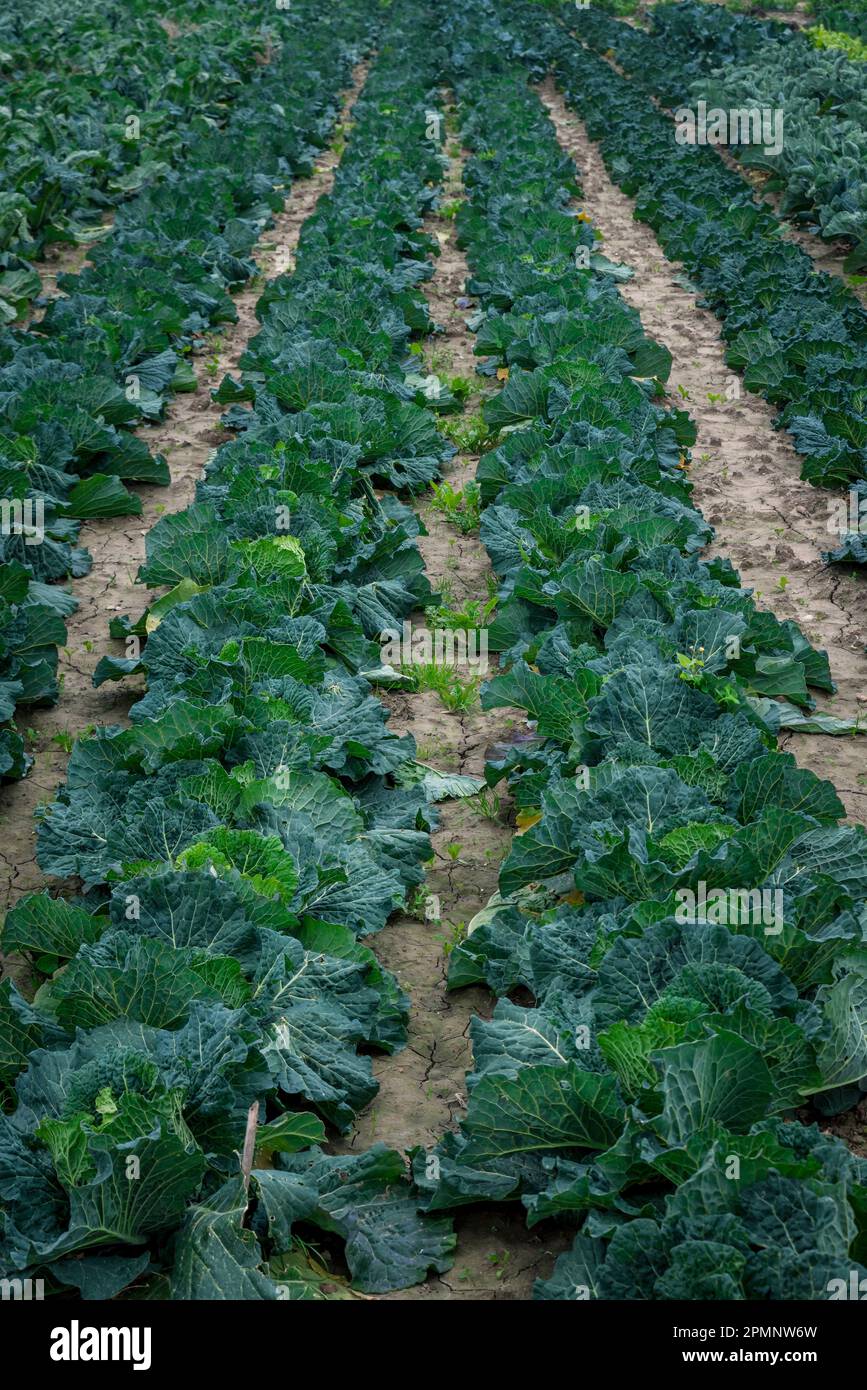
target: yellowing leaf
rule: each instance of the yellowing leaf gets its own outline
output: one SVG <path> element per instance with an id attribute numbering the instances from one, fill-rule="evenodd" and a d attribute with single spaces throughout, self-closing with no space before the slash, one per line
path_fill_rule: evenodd
<path id="1" fill-rule="evenodd" d="M 516 814 L 516 824 L 518 828 L 515 834 L 520 835 L 530 828 L 538 823 L 542 818 L 542 811 L 530 812 L 523 811 Z"/>
<path id="2" fill-rule="evenodd" d="M 498 380 L 509 380 L 509 367 L 498 367 L 496 374 Z"/>
<path id="3" fill-rule="evenodd" d="M 197 594 L 205 592 L 205 587 L 199 585 L 189 578 L 184 578 L 167 593 L 150 606 L 145 623 L 146 633 L 151 634 L 156 630 L 164 616 L 179 603 L 187 602 Z"/>

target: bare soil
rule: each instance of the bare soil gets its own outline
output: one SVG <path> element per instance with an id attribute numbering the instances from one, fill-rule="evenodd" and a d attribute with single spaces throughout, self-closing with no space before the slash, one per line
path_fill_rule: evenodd
<path id="1" fill-rule="evenodd" d="M 623 194 L 609 178 L 598 149 L 549 79 L 540 90 L 564 147 L 575 159 L 581 175 L 584 208 L 603 236 L 602 250 L 612 261 L 626 263 L 636 274 L 621 286 L 623 298 L 640 312 L 646 332 L 668 346 L 674 359 L 669 385 L 669 403 L 688 410 L 699 428 L 691 472 L 695 502 L 717 531 L 708 555 L 728 555 L 761 607 L 770 609 L 781 619 L 795 619 L 813 644 L 827 650 L 838 693 L 818 700 L 821 709 L 847 719 L 867 712 L 864 645 L 867 637 L 867 587 L 863 578 L 823 563 L 820 552 L 837 543 L 828 530 L 831 504 L 839 495 L 800 481 L 800 461 L 786 434 L 772 429 L 775 412 L 768 403 L 742 389 L 738 399 L 710 401 L 707 394 L 721 395 L 734 376 L 724 359 L 724 346 L 716 317 L 696 304 L 696 294 L 678 283 L 684 268 L 667 259 L 651 228 L 634 219 L 634 200 Z M 867 751 L 861 739 L 799 734 L 785 736 L 781 745 L 796 753 L 801 763 L 834 782 L 851 820 L 862 823 L 867 819 Z"/>

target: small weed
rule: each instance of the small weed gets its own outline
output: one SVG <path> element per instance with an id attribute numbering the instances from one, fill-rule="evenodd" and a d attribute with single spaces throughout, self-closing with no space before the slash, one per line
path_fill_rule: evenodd
<path id="1" fill-rule="evenodd" d="M 487 1256 L 488 1262 L 494 1267 L 496 1279 L 502 1279 L 505 1274 L 511 1258 L 511 1252 L 504 1250 L 499 1252 L 493 1252 Z"/>
<path id="2" fill-rule="evenodd" d="M 486 862 L 502 862 L 510 851 L 508 845 L 501 848 L 490 847 L 484 850 L 484 858 Z"/>
<path id="3" fill-rule="evenodd" d="M 460 375 L 455 375 L 447 378 L 448 386 L 452 394 L 464 404 L 475 388 L 475 384 L 470 378 Z"/>
<path id="4" fill-rule="evenodd" d="M 424 921 L 426 916 L 426 907 L 429 894 L 424 885 L 418 885 L 408 896 L 406 906 L 406 915 L 420 921 Z"/>
<path id="5" fill-rule="evenodd" d="M 501 818 L 502 798 L 490 789 L 483 789 L 474 796 L 468 799 L 466 804 L 481 817 L 495 823 L 499 822 Z"/>
<path id="6" fill-rule="evenodd" d="M 448 935 L 443 937 L 437 938 L 442 942 L 443 948 L 443 954 L 447 957 L 466 939 L 467 933 L 467 923 L 462 921 L 453 925 Z"/>
<path id="7" fill-rule="evenodd" d="M 437 694 L 445 708 L 453 712 L 467 711 L 476 701 L 481 680 L 479 676 L 469 677 L 463 680 L 452 666 L 435 663 L 414 664 L 403 670 L 409 675 L 414 677 L 418 691 L 430 690 Z"/>
<path id="8" fill-rule="evenodd" d="M 462 608 L 444 605 L 430 607 L 425 610 L 425 620 L 429 627 L 463 631 L 478 630 L 488 626 L 497 601 L 494 597 L 485 602 L 478 600 L 466 600 Z"/>
<path id="9" fill-rule="evenodd" d="M 432 505 L 465 535 L 478 530 L 480 521 L 480 490 L 476 482 L 470 482 L 461 490 L 456 490 L 449 481 L 445 481 L 432 487 Z"/>
<path id="10" fill-rule="evenodd" d="M 440 423 L 439 428 L 461 453 L 470 454 L 480 453 L 493 443 L 493 437 L 480 414 L 475 415 L 446 417 Z"/>

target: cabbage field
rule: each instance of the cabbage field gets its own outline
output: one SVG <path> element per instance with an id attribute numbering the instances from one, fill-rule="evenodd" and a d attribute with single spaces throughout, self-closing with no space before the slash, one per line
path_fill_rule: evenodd
<path id="1" fill-rule="evenodd" d="M 146 1301 L 498 1301 L 803 1304 L 867 1299 L 867 834 L 867 8 L 858 0 L 772 11 L 731 3 L 533 0 L 242 0 L 6 0 L 0 55 L 0 805 L 3 918 L 0 946 L 0 1300 L 51 1300 L 57 1318 L 109 1300 L 117 1323 Z"/>

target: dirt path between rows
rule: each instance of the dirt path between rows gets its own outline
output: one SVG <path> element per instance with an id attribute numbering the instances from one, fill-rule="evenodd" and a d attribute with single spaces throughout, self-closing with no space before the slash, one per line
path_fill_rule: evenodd
<path id="1" fill-rule="evenodd" d="M 651 229 L 633 221 L 633 205 L 609 180 L 598 153 L 549 81 L 541 91 L 564 147 L 573 155 L 584 177 L 586 211 L 605 236 L 604 253 L 636 270 L 636 278 L 622 287 L 626 299 L 640 310 L 647 331 L 667 344 L 675 357 L 671 388 L 677 404 L 685 404 L 676 386 L 690 393 L 687 404 L 700 429 L 695 453 L 696 501 L 719 527 L 717 550 L 728 555 L 779 616 L 795 618 L 818 644 L 828 647 L 841 694 L 827 704 L 836 713 L 857 714 L 862 643 L 840 598 L 841 578 L 821 568 L 816 548 L 829 543 L 816 510 L 816 491 L 800 481 L 797 455 L 771 427 L 772 411 L 763 401 L 745 395 L 721 408 L 706 399 L 729 379 L 716 319 L 696 307 L 694 296 L 674 283 L 678 268 L 666 262 Z M 439 898 L 440 923 L 403 915 L 390 922 L 371 944 L 381 962 L 395 973 L 411 998 L 408 1047 L 398 1055 L 373 1060 L 380 1093 L 358 1120 L 346 1147 L 358 1151 L 379 1140 L 400 1149 L 429 1147 L 458 1122 L 465 1100 L 465 1073 L 473 1066 L 468 1031 L 473 1014 L 490 1017 L 492 1002 L 487 990 L 476 988 L 449 995 L 445 987 L 449 950 L 464 926 L 495 890 L 499 866 L 511 839 L 507 798 L 501 796 L 495 821 L 481 817 L 471 801 L 444 802 L 425 889 Z M 547 1273 L 553 1256 L 569 1244 L 570 1234 L 552 1224 L 528 1233 L 521 1207 L 459 1212 L 457 1257 L 451 1272 L 389 1299 L 528 1299 L 534 1278 Z M 461 713 L 447 711 L 434 693 L 386 694 L 394 728 L 415 734 L 421 759 L 445 770 L 481 774 L 489 745 L 510 738 L 521 716 L 482 712 L 477 703 Z M 429 218 L 428 226 L 442 244 L 435 275 L 426 289 L 432 315 L 444 330 L 427 354 L 429 365 L 441 374 L 473 376 L 472 337 L 464 322 L 472 307 L 463 296 L 467 267 L 448 218 Z M 419 508 L 429 534 L 419 541 L 431 584 L 445 589 L 450 606 L 487 599 L 490 564 L 478 538 L 461 534 L 429 501 Z M 863 758 L 857 741 L 798 737 L 799 758 L 842 788 L 850 817 L 861 820 L 867 805 L 857 780 Z M 452 487 L 461 488 L 474 477 L 478 455 L 460 453 L 445 472 Z M 443 204 L 459 193 L 464 153 L 453 153 Z M 783 575 L 788 582 L 767 599 Z M 466 413 L 478 407 L 471 395 Z"/>
<path id="2" fill-rule="evenodd" d="M 473 1066 L 469 1027 L 472 1016 L 490 1017 L 494 1000 L 482 987 L 446 992 L 449 951 L 466 925 L 496 891 L 499 868 L 512 839 L 508 797 L 500 792 L 486 802 L 493 818 L 481 813 L 474 799 L 440 803 L 440 826 L 433 836 L 434 858 L 427 871 L 425 891 L 436 898 L 441 920 L 425 920 L 423 915 L 394 917 L 370 943 L 381 963 L 396 974 L 411 1000 L 407 1048 L 394 1056 L 373 1059 L 379 1094 L 359 1117 L 346 1147 L 360 1151 L 379 1140 L 403 1151 L 417 1145 L 432 1148 L 447 1129 L 456 1128 L 466 1101 L 466 1074 Z M 421 1285 L 385 1297 L 394 1300 L 469 1300 L 530 1299 L 534 1278 L 548 1276 L 555 1257 L 571 1243 L 571 1237 L 553 1230 L 528 1231 L 521 1205 L 459 1213 L 455 1222 L 459 1242 L 453 1269 Z M 390 728 L 415 735 L 420 760 L 445 771 L 482 776 L 489 746 L 510 739 L 524 714 L 481 710 L 477 697 L 466 711 L 449 711 L 434 692 L 380 694 L 392 712 Z M 426 349 L 426 364 L 441 377 L 462 376 L 475 382 L 464 412 L 472 415 L 480 405 L 479 377 L 474 376 L 473 337 L 464 323 L 472 307 L 464 298 L 468 269 L 450 218 L 436 214 L 425 225 L 441 244 L 434 277 L 425 287 L 432 317 L 442 329 Z M 477 536 L 463 534 L 428 499 L 418 507 L 428 533 L 419 543 L 431 584 L 455 610 L 470 601 L 488 601 L 492 574 L 488 556 Z M 461 169 L 468 152 L 459 150 L 446 135 L 450 158 L 442 202 L 445 207 L 462 193 Z M 462 451 L 443 470 L 453 488 L 462 489 L 474 478 L 479 455 Z M 458 665 L 458 671 L 468 679 L 477 668 Z M 415 614 L 414 627 L 425 623 L 424 614 Z"/>
<path id="3" fill-rule="evenodd" d="M 821 709 L 843 718 L 867 713 L 864 646 L 867 635 L 867 591 L 864 579 L 823 565 L 819 552 L 836 543 L 826 528 L 834 495 L 800 480 L 800 461 L 787 436 L 771 427 L 776 411 L 762 399 L 742 390 L 739 399 L 712 402 L 707 394 L 721 395 L 734 376 L 724 359 L 724 347 L 716 317 L 696 304 L 696 295 L 676 282 L 683 268 L 667 259 L 651 228 L 634 219 L 634 200 L 622 193 L 610 179 L 597 146 L 549 79 L 540 89 L 563 146 L 577 162 L 584 192 L 583 206 L 603 237 L 602 250 L 611 260 L 626 263 L 636 274 L 620 288 L 625 300 L 640 312 L 646 332 L 668 346 L 674 358 L 669 385 L 670 403 L 689 410 L 699 430 L 690 474 L 695 485 L 694 502 L 716 529 L 716 540 L 706 553 L 728 555 L 761 607 L 797 621 L 813 644 L 828 651 L 838 694 L 818 699 Z M 835 784 L 851 820 L 867 823 L 867 749 L 861 739 L 799 734 L 784 737 L 781 746 L 795 752 L 800 762 Z"/>
<path id="4" fill-rule="evenodd" d="M 759 5 L 752 6 L 741 12 L 756 20 L 773 20 L 794 28 L 803 28 L 813 23 L 813 17 L 810 13 L 806 4 L 798 4 L 787 10 L 767 9 Z M 625 22 L 640 27 L 637 21 L 645 22 L 658 0 L 642 0 L 636 15 L 624 17 Z M 718 4 L 727 8 L 727 0 L 704 0 L 709 4 Z"/>
<path id="5" fill-rule="evenodd" d="M 18 719 L 22 732 L 26 731 L 35 762 L 27 778 L 0 789 L 0 819 L 4 840 L 0 856 L 0 909 L 9 908 L 21 895 L 46 886 L 35 860 L 34 812 L 40 803 L 49 801 L 63 776 L 72 739 L 91 725 L 125 724 L 128 710 L 143 688 L 139 677 L 93 689 L 91 675 L 101 657 L 120 648 L 108 638 L 108 620 L 126 613 L 138 616 L 152 593 L 134 582 L 145 555 L 145 536 L 161 515 L 181 511 L 193 502 L 195 485 L 204 464 L 216 446 L 231 436 L 219 425 L 223 409 L 209 394 L 227 372 L 237 373 L 239 359 L 248 340 L 259 328 L 254 311 L 265 279 L 290 269 L 301 228 L 332 183 L 339 156 L 333 147 L 321 152 L 315 173 L 292 184 L 285 207 L 251 253 L 261 270 L 234 299 L 238 320 L 210 338 L 207 350 L 197 358 L 199 387 L 195 393 L 174 396 L 164 421 L 137 431 L 153 452 L 165 454 L 172 472 L 169 488 L 131 484 L 143 501 L 143 515 L 90 521 L 82 526 L 81 542 L 94 556 L 90 574 L 70 583 L 80 607 L 67 621 L 68 641 L 59 659 L 60 698 L 55 708 L 25 710 Z M 355 69 L 335 135 L 341 135 L 369 67 L 362 63 Z"/>

